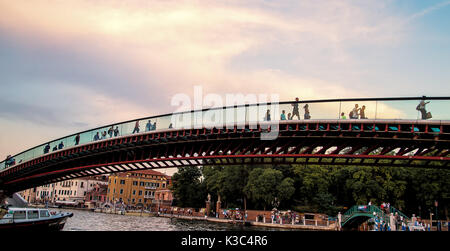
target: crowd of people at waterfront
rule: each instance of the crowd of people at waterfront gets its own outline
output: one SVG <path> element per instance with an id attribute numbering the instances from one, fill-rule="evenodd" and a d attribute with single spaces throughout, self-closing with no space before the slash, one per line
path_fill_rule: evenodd
<path id="1" fill-rule="evenodd" d="M 379 207 L 378 212 L 377 209 L 371 208 L 371 206 L 378 207 L 370 202 L 366 205 L 359 205 L 356 209 L 360 212 L 369 212 L 373 211 L 373 217 L 368 220 L 369 230 L 376 231 L 431 231 L 431 225 L 419 217 L 416 217 L 414 213 L 411 218 L 407 217 L 399 211 L 391 206 L 390 202 L 382 202 Z"/>
<path id="2" fill-rule="evenodd" d="M 431 231 L 431 227 L 430 223 L 427 223 L 423 220 L 417 218 L 414 214 L 409 222 L 406 218 L 396 213 L 393 215 L 393 220 L 392 224 L 383 217 L 377 215 L 373 218 L 368 221 L 373 225 L 373 231 Z"/>
<path id="3" fill-rule="evenodd" d="M 310 214 L 311 219 L 307 219 L 306 216 L 294 211 L 289 210 L 285 211 L 274 209 L 270 212 L 270 221 L 266 214 L 262 211 L 258 211 L 255 216 L 255 212 L 252 213 L 252 218 L 249 218 L 248 213 L 249 212 L 239 208 L 221 209 L 220 212 L 211 212 L 208 215 L 205 208 L 199 209 L 171 207 L 161 207 L 158 211 L 158 215 L 182 216 L 195 217 L 210 217 L 230 220 L 233 221 L 253 221 L 263 223 L 283 225 L 304 225 L 327 226 L 335 219 L 330 219 L 326 216 L 322 215 L 318 216 L 313 216 L 316 214 Z M 321 218 L 318 221 L 317 217 Z"/>

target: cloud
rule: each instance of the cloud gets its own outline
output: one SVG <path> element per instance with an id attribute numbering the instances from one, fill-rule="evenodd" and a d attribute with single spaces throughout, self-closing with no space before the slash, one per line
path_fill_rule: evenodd
<path id="1" fill-rule="evenodd" d="M 281 82 L 286 78 L 294 78 L 294 74 L 283 75 L 285 68 L 291 66 L 293 71 L 300 69 L 311 70 L 316 75 L 323 74 L 325 69 L 330 66 L 351 67 L 357 64 L 343 43 L 374 43 L 389 44 L 394 39 L 388 29 L 390 21 L 382 15 L 371 14 L 365 6 L 358 6 L 349 1 L 337 2 L 333 1 L 318 5 L 313 1 L 303 1 L 299 4 L 292 2 L 276 4 L 262 4 L 258 8 L 243 4 L 238 1 L 232 1 L 228 4 L 212 1 L 203 4 L 187 2 L 134 1 L 124 4 L 117 2 L 63 1 L 35 1 L 32 5 L 18 1 L 4 3 L 2 7 L 7 14 L 0 19 L 0 25 L 6 30 L 24 37 L 40 41 L 51 49 L 72 52 L 76 55 L 64 55 L 55 60 L 60 67 L 55 72 L 65 72 L 64 69 L 81 68 L 79 72 L 87 74 L 83 82 L 91 83 L 92 88 L 107 85 L 102 80 L 119 77 L 116 81 L 107 81 L 113 86 L 112 90 L 127 91 L 122 86 L 131 86 L 145 93 L 156 89 L 169 95 L 182 89 L 188 89 L 197 84 L 207 85 L 213 89 L 229 81 L 246 80 L 240 73 L 229 67 L 233 60 L 246 52 L 253 51 L 256 55 L 256 61 L 263 52 L 269 51 L 276 46 L 290 48 L 284 53 L 293 55 L 292 60 L 277 68 L 271 70 L 270 59 L 266 59 L 266 67 L 251 71 L 252 80 L 257 75 L 261 76 L 259 84 L 264 84 L 265 77 L 270 70 L 281 71 Z M 249 92 L 259 90 L 259 85 L 246 85 Z M 278 11 L 283 11 L 292 6 L 291 12 L 284 16 Z M 303 75 L 298 77 L 299 82 L 309 77 L 304 70 Z M 382 9 L 379 5 L 369 4 L 369 8 Z M 153 95 L 161 102 L 160 95 Z M 98 67 L 102 63 L 107 63 L 105 67 Z M 106 67 L 111 67 L 111 71 L 107 73 Z M 276 11 L 267 8 L 276 6 Z M 97 79 L 96 71 L 102 76 Z M 336 86 L 340 83 L 327 83 Z M 285 94 L 291 92 L 281 89 Z M 91 65 L 88 58 L 93 58 Z M 39 52 L 44 48 L 38 47 Z M 69 58 L 65 63 L 60 62 Z M 125 68 L 124 73 L 119 70 Z"/>
<path id="2" fill-rule="evenodd" d="M 429 14 L 434 11 L 438 10 L 447 6 L 450 5 L 450 1 L 444 1 L 440 3 L 439 3 L 424 9 L 418 12 L 411 15 L 407 18 L 404 20 L 403 25 L 404 25 L 413 21 L 414 20 L 422 17 Z"/>
<path id="3" fill-rule="evenodd" d="M 304 99 L 371 96 L 374 90 L 358 84 L 363 82 L 367 69 L 361 68 L 359 60 L 349 48 L 357 45 L 364 49 L 373 47 L 390 47 L 401 41 L 403 33 L 397 24 L 402 18 L 389 12 L 389 1 L 360 2 L 348 1 L 330 1 L 319 4 L 315 1 L 175 1 L 62 1 L 36 0 L 31 4 L 27 1 L 14 1 L 0 0 L 0 31 L 3 35 L 0 40 L 2 87 L 8 89 L 10 98 L 3 100 L 1 114 L 12 119 L 28 119 L 34 123 L 53 120 L 54 126 L 62 125 L 75 128 L 116 122 L 134 118 L 172 112 L 177 108 L 169 106 L 171 97 L 177 93 L 183 92 L 192 95 L 194 85 L 203 85 L 205 93 L 217 93 L 223 96 L 227 93 L 278 93 L 283 101 L 298 96 Z"/>

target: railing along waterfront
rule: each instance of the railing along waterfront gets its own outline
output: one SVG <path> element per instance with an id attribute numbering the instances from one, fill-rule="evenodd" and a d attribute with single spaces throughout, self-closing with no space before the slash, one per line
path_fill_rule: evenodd
<path id="1" fill-rule="evenodd" d="M 255 126 L 267 120 L 267 111 L 270 110 L 270 123 L 275 123 L 285 120 L 338 120 L 342 121 L 357 120 L 350 118 L 349 114 L 354 108 L 356 104 L 363 109 L 363 114 L 356 119 L 363 120 L 422 120 L 421 112 L 415 109 L 421 100 L 425 99 L 427 112 L 431 112 L 433 118 L 427 119 L 437 122 L 450 120 L 450 97 L 403 97 L 401 98 L 366 98 L 344 99 L 314 100 L 291 101 L 272 103 L 245 104 L 223 107 L 216 107 L 161 115 L 136 119 L 95 128 L 77 133 L 50 141 L 27 150 L 13 156 L 15 163 L 11 165 L 5 165 L 7 160 L 0 162 L 0 170 L 53 152 L 58 150 L 59 144 L 64 149 L 94 142 L 118 137 L 164 130 L 179 129 L 195 129 L 204 127 L 209 128 L 219 128 L 223 127 L 232 128 L 237 125 L 248 125 Z M 135 128 L 137 124 L 139 129 Z"/>

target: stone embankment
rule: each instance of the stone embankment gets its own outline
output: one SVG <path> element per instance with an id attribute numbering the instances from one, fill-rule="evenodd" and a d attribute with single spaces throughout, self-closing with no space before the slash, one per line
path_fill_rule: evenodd
<path id="1" fill-rule="evenodd" d="M 323 226 L 319 225 L 313 221 L 307 224 L 292 224 L 268 223 L 252 221 L 235 220 L 229 219 L 224 219 L 212 217 L 189 216 L 185 215 L 167 214 L 159 214 L 154 212 L 136 211 L 126 211 L 100 210 L 94 210 L 94 212 L 103 213 L 107 213 L 125 215 L 133 216 L 152 217 L 160 217 L 173 218 L 187 220 L 193 220 L 214 222 L 218 223 L 235 224 L 244 224 L 248 226 L 254 226 L 275 228 L 284 229 L 312 230 L 317 231 L 334 231 L 336 228 L 335 223 L 331 223 L 327 225 Z"/>

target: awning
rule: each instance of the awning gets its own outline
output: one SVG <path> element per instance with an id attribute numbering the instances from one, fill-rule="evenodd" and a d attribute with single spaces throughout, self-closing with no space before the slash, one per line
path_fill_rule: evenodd
<path id="1" fill-rule="evenodd" d="M 72 205 L 76 205 L 80 202 L 70 201 L 55 201 L 56 204 L 63 204 Z"/>

